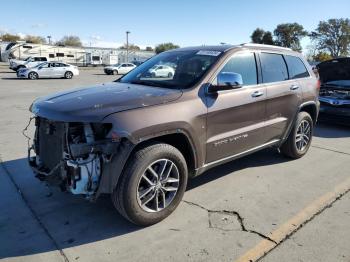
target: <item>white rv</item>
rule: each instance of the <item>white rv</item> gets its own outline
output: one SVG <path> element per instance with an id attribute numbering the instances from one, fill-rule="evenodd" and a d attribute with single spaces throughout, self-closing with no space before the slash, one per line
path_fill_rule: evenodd
<path id="1" fill-rule="evenodd" d="M 66 63 L 74 64 L 79 65 L 86 65 L 86 51 L 82 48 L 72 47 L 58 46 L 52 45 L 32 44 L 21 42 L 14 43 L 9 43 L 1 54 L 1 61 L 7 61 L 11 59 L 23 60 L 29 57 L 46 57 L 48 61 L 60 61 Z"/>

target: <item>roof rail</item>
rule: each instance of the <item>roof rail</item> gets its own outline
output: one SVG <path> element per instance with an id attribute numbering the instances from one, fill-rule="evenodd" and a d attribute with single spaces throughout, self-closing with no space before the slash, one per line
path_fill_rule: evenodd
<path id="1" fill-rule="evenodd" d="M 293 49 L 284 47 L 272 45 L 261 44 L 251 43 L 244 43 L 242 44 L 241 45 L 241 46 L 254 47 L 265 47 L 279 49 L 283 50 L 287 50 L 292 51 L 292 50 Z"/>

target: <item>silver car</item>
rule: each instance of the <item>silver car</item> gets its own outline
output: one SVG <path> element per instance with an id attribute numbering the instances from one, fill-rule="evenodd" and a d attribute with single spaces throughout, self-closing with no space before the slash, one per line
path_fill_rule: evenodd
<path id="1" fill-rule="evenodd" d="M 136 65 L 131 63 L 120 63 L 122 64 L 117 64 L 109 66 L 107 66 L 104 68 L 104 72 L 109 75 L 118 74 L 122 74 L 120 75 L 126 74 L 132 70 L 136 67 Z"/>
<path id="2" fill-rule="evenodd" d="M 31 68 L 23 68 L 18 70 L 17 73 L 17 77 L 20 78 L 24 78 L 34 80 L 40 78 L 64 78 L 69 79 L 73 78 L 73 76 L 79 75 L 79 72 L 78 67 L 60 62 L 43 62 L 36 66 Z"/>

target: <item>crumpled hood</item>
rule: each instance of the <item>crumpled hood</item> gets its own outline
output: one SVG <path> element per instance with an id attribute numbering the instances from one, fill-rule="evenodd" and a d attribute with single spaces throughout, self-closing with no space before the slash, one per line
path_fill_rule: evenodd
<path id="1" fill-rule="evenodd" d="M 323 62 L 317 65 L 318 72 L 320 77 L 321 83 L 324 84 L 328 82 L 342 80 L 350 80 L 350 58 L 337 58 L 339 59 L 335 59 Z"/>
<path id="2" fill-rule="evenodd" d="M 36 115 L 52 120 L 68 122 L 100 122 L 104 118 L 110 114 L 122 111 L 143 107 L 166 103 L 178 99 L 182 94 L 182 90 L 146 86 L 123 83 L 113 82 L 94 86 L 94 87 L 78 89 L 59 93 L 49 96 L 40 98 L 34 101 L 29 110 Z"/>

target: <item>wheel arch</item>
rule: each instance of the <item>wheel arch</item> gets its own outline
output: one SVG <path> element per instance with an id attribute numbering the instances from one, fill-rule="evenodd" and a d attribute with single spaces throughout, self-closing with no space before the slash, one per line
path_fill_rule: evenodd
<path id="1" fill-rule="evenodd" d="M 165 133 L 161 133 L 153 136 L 146 139 L 140 139 L 138 143 L 133 143 L 129 138 L 125 137 L 121 138 L 119 144 L 119 148 L 118 153 L 115 157 L 107 166 L 101 180 L 99 188 L 97 192 L 96 197 L 97 197 L 102 193 L 111 193 L 118 184 L 127 164 L 131 157 L 134 152 L 155 143 L 165 143 L 175 147 L 182 153 L 186 161 L 187 166 L 189 174 L 189 177 L 194 176 L 197 163 L 197 161 L 193 143 L 189 136 L 183 131 L 178 130 L 176 131 L 170 131 Z"/>
<path id="2" fill-rule="evenodd" d="M 313 121 L 314 126 L 315 125 L 318 117 L 318 104 L 314 101 L 307 101 L 309 102 L 302 103 L 298 108 L 292 121 L 290 121 L 290 123 L 283 136 L 279 145 L 280 146 L 286 141 L 295 123 L 299 113 L 302 112 L 307 112 L 311 117 Z"/>

